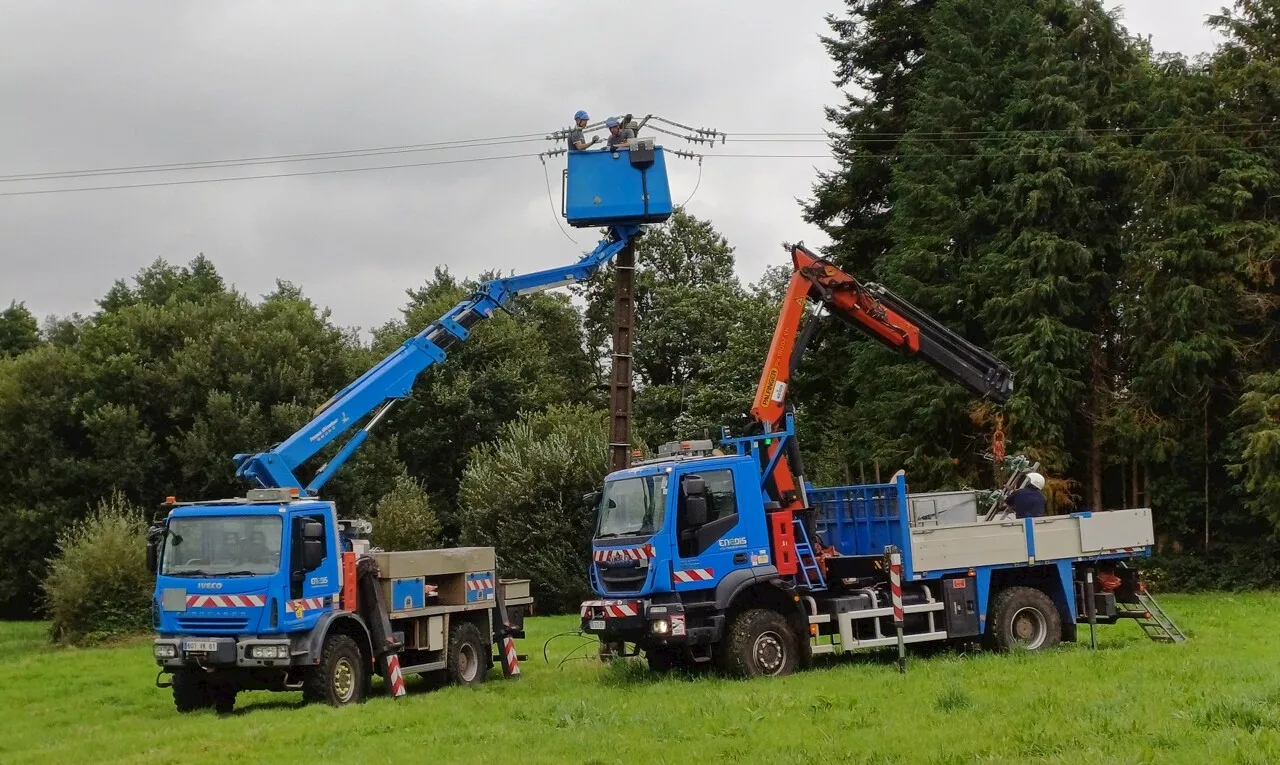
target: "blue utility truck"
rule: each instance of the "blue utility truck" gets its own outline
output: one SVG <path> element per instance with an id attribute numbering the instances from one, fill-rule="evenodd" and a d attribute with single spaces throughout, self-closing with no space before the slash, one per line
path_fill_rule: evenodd
<path id="1" fill-rule="evenodd" d="M 222 713 L 232 709 L 239 690 L 302 690 L 307 698 L 340 706 L 365 698 L 373 673 L 381 674 L 393 696 L 403 694 L 403 674 L 443 675 L 458 683 L 480 682 L 493 659 L 492 642 L 508 678 L 519 673 L 513 638 L 522 637 L 522 620 L 532 603 L 527 580 L 499 580 L 493 548 L 383 552 L 370 547 L 368 523 L 341 520 L 333 503 L 322 499 L 319 492 L 426 369 L 443 361 L 452 345 L 465 341 L 474 327 L 517 296 L 586 280 L 643 232 L 642 226 L 668 219 L 672 208 L 662 149 L 641 138 L 625 149 L 570 154 L 564 213 L 571 225 L 608 229 L 596 248 L 572 265 L 491 280 L 322 405 L 311 422 L 284 441 L 262 452 L 236 455 L 237 474 L 255 486 L 242 498 L 180 503 L 170 498 L 168 516 L 151 530 L 147 557 L 157 579 L 153 600 L 157 685 L 170 686 L 179 711 L 213 707 Z M 305 484 L 297 472 L 310 460 L 324 460 Z M 327 449 L 340 435 L 360 427 L 340 449 Z"/>
<path id="2" fill-rule="evenodd" d="M 599 637 L 604 655 L 615 655 L 633 644 L 655 670 L 717 665 L 726 672 L 749 676 L 786 674 L 809 664 L 815 655 L 889 646 L 901 642 L 984 642 L 999 648 L 1038 650 L 1075 637 L 1077 623 L 1101 624 L 1134 617 L 1154 638 L 1184 639 L 1146 592 L 1129 560 L 1149 553 L 1153 540 L 1150 510 L 1134 509 L 1008 520 L 985 520 L 977 492 L 912 496 L 904 474 L 884 484 L 816 489 L 805 480 L 787 393 L 793 371 L 817 321 L 800 328 L 808 303 L 814 303 L 891 347 L 920 358 L 978 394 L 1002 404 L 1012 392 L 1013 378 L 1007 367 L 878 284 L 862 284 L 798 244 L 791 250 L 795 267 L 753 406 L 754 429 L 743 437 L 680 444 L 654 459 L 608 475 L 599 496 L 590 578 L 596 598 L 581 605 L 581 629 Z M 902 610 L 895 620 L 894 591 Z"/>

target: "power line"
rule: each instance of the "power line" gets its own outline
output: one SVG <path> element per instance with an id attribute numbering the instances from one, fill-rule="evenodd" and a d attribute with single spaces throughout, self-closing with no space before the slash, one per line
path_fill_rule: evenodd
<path id="1" fill-rule="evenodd" d="M 485 139 L 472 139 L 365 149 L 215 160 L 162 164 L 127 166 L 81 170 L 19 174 L 0 176 L 0 181 L 19 181 L 50 180 L 102 176 L 246 166 L 265 164 L 276 164 L 399 154 L 494 146 L 545 140 L 540 136 L 531 137 L 525 136 L 510 136 Z"/>
<path id="2" fill-rule="evenodd" d="M 357 149 L 182 162 L 134 165 L 0 175 L 0 182 L 21 182 L 226 168 L 319 161 L 507 145 L 548 140 L 542 132 Z M 838 131 L 818 132 L 756 132 L 728 133 L 692 128 L 661 117 L 653 118 L 701 134 L 715 133 L 737 143 L 827 143 L 833 141 L 856 140 L 866 143 L 896 143 L 907 137 L 916 143 L 933 143 L 1001 136 L 1034 135 L 1085 135 L 1122 137 L 1158 133 L 1204 132 L 1227 135 L 1254 132 L 1260 127 L 1275 127 L 1273 122 L 1240 123 L 1223 126 L 1219 129 L 1182 125 L 1123 129 L 1097 128 L 1023 130 L 864 132 L 842 133 Z M 680 135 L 656 125 L 649 125 L 654 131 L 697 143 L 710 142 L 705 138 Z"/>
<path id="3" fill-rule="evenodd" d="M 321 175 L 326 175 L 420 167 L 425 167 L 538 157 L 535 153 L 517 154 L 362 167 L 214 178 L 209 178 L 86 187 L 0 192 L 1 197 L 160 187 Z M 830 154 L 778 154 L 719 153 L 694 156 L 716 158 L 783 159 L 832 159 Z M 1206 147 L 1199 152 L 1190 154 L 1182 150 L 1143 150 L 1147 153 L 1164 154 L 1189 154 L 1183 158 L 1171 160 L 1171 164 L 1184 164 L 1203 157 L 1203 152 L 1234 151 L 1235 147 Z M 935 158 L 974 158 L 980 155 L 973 153 L 922 153 L 884 154 L 884 159 Z M 1086 151 L 1051 152 L 1050 157 L 1094 155 L 1120 156 L 1126 152 Z M 1010 157 L 1031 157 L 1044 156 L 1044 152 L 1023 152 L 1013 153 L 1001 152 Z M 1280 148 L 1280 144 L 1267 144 L 1255 148 Z"/>
<path id="4" fill-rule="evenodd" d="M 539 156 L 535 153 L 518 154 L 468 158 L 388 165 L 255 175 L 166 181 L 134 184 L 124 184 L 104 186 L 33 190 L 29 191 L 0 192 L 0 197 L 78 192 L 173 186 L 248 180 L 350 173 L 383 170 L 460 164 L 533 157 Z"/>

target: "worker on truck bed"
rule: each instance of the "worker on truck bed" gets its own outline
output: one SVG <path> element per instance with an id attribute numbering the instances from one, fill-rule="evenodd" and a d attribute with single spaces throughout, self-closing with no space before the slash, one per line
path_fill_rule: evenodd
<path id="1" fill-rule="evenodd" d="M 1019 519 L 1031 517 L 1032 518 L 1044 516 L 1046 511 L 1046 502 L 1043 490 L 1045 479 L 1040 473 L 1032 472 L 1027 475 L 1027 482 L 1024 486 L 1013 492 L 1006 499 L 1006 504 L 1013 509 L 1015 517 Z"/>
<path id="2" fill-rule="evenodd" d="M 607 140 L 607 149 L 612 150 L 619 148 L 628 146 L 630 139 L 634 138 L 635 134 L 632 129 L 623 127 L 617 118 L 611 117 L 606 120 L 606 127 L 610 130 L 610 135 Z"/>
<path id="3" fill-rule="evenodd" d="M 599 141 L 599 136 L 593 136 L 590 142 L 585 139 L 584 129 L 589 121 L 589 114 L 584 110 L 580 110 L 574 115 L 575 123 L 575 127 L 568 133 L 568 142 L 570 150 L 585 150 Z"/>

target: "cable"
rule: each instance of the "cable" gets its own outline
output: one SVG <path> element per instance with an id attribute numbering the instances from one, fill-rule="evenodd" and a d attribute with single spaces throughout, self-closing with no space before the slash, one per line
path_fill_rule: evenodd
<path id="1" fill-rule="evenodd" d="M 21 181 L 62 179 L 145 173 L 246 166 L 265 164 L 277 164 L 408 153 L 450 150 L 454 149 L 505 145 L 544 140 L 540 137 L 530 138 L 509 137 L 509 139 L 476 139 L 369 149 L 286 155 L 179 163 L 146 165 L 73 171 L 60 171 L 0 176 L 0 181 L 12 182 Z"/>
<path id="2" fill-rule="evenodd" d="M 532 153 L 519 154 L 414 163 L 405 163 L 392 165 L 335 169 L 259 175 L 201 179 L 197 179 L 105 186 L 6 192 L 0 192 L 0 197 L 76 192 L 158 187 L 275 178 L 336 174 L 381 170 L 461 164 L 531 157 L 539 156 Z"/>
<path id="3" fill-rule="evenodd" d="M 698 161 L 698 174 L 695 186 L 689 196 L 681 206 L 682 208 L 686 207 L 696 193 L 700 185 L 702 173 L 702 161 L 703 157 L 699 154 Z"/>
<path id="4" fill-rule="evenodd" d="M 531 133 L 369 148 L 184 162 L 134 165 L 0 175 L 0 182 L 16 182 L 247 166 L 266 164 L 303 162 L 504 145 L 560 138 L 566 131 L 559 131 L 549 136 L 539 133 Z M 1085 128 L 1025 130 L 867 132 L 747 132 L 735 133 L 727 140 L 742 143 L 823 143 L 834 140 L 856 140 L 868 143 L 895 143 L 908 136 L 916 143 L 942 142 L 996 136 L 1027 135 L 1113 135 L 1120 137 L 1160 133 L 1203 132 L 1226 135 L 1254 132 L 1260 127 L 1274 127 L 1274 122 L 1261 121 L 1221 126 L 1217 129 L 1189 125 L 1177 125 L 1123 129 L 1103 128 Z M 652 123 L 648 128 L 656 132 L 699 143 L 711 143 L 704 137 L 678 134 Z M 694 128 L 672 120 L 655 116 L 651 118 L 704 136 L 720 132 Z"/>
<path id="5" fill-rule="evenodd" d="M 546 181 L 546 188 L 550 209 L 557 224 L 561 231 L 574 245 L 579 245 L 566 230 L 561 222 L 559 214 L 557 216 L 554 206 L 554 202 L 552 197 L 548 171 L 547 171 L 545 158 L 539 155 L 540 162 L 544 172 L 544 178 Z"/>
<path id="6" fill-rule="evenodd" d="M 540 155 L 533 153 L 516 154 L 388 165 L 215 178 L 209 178 L 87 187 L 0 192 L 1 197 L 175 186 L 209 183 L 351 173 L 395 169 L 461 164 L 533 157 Z M 1150 154 L 1174 154 L 1189 155 L 1179 159 L 1170 160 L 1170 164 L 1184 164 L 1204 157 L 1204 152 L 1232 152 L 1239 147 L 1204 147 L 1193 154 L 1181 149 L 1137 149 L 1121 151 L 1088 150 L 1082 151 L 1050 152 L 1051 157 L 1096 155 L 1121 156 L 1131 150 Z M 739 153 L 698 155 L 716 158 L 788 159 L 833 159 L 831 154 L 762 154 Z M 913 152 L 886 154 L 882 157 L 889 160 L 919 158 L 977 158 L 979 153 L 947 153 Z M 1044 157 L 1044 152 L 1000 152 L 1009 157 Z M 1250 149 L 1265 149 L 1280 148 L 1280 144 L 1261 144 Z"/>

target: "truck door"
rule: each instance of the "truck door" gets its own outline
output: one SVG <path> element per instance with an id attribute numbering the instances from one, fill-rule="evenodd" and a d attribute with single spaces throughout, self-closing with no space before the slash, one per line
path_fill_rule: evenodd
<path id="1" fill-rule="evenodd" d="M 334 548 L 335 530 L 327 512 L 298 514 L 292 517 L 289 595 L 285 610 L 285 620 L 290 621 L 308 620 L 331 607 L 332 597 L 338 589 L 338 569 L 339 551 Z M 309 561 L 306 550 L 309 545 L 319 549 Z"/>
<path id="2" fill-rule="evenodd" d="M 677 482 L 675 540 L 676 550 L 673 559 L 673 586 L 676 591 L 696 590 L 713 586 L 733 569 L 751 567 L 754 553 L 745 534 L 738 504 L 738 492 L 735 485 L 735 472 L 731 467 L 684 472 Z"/>

